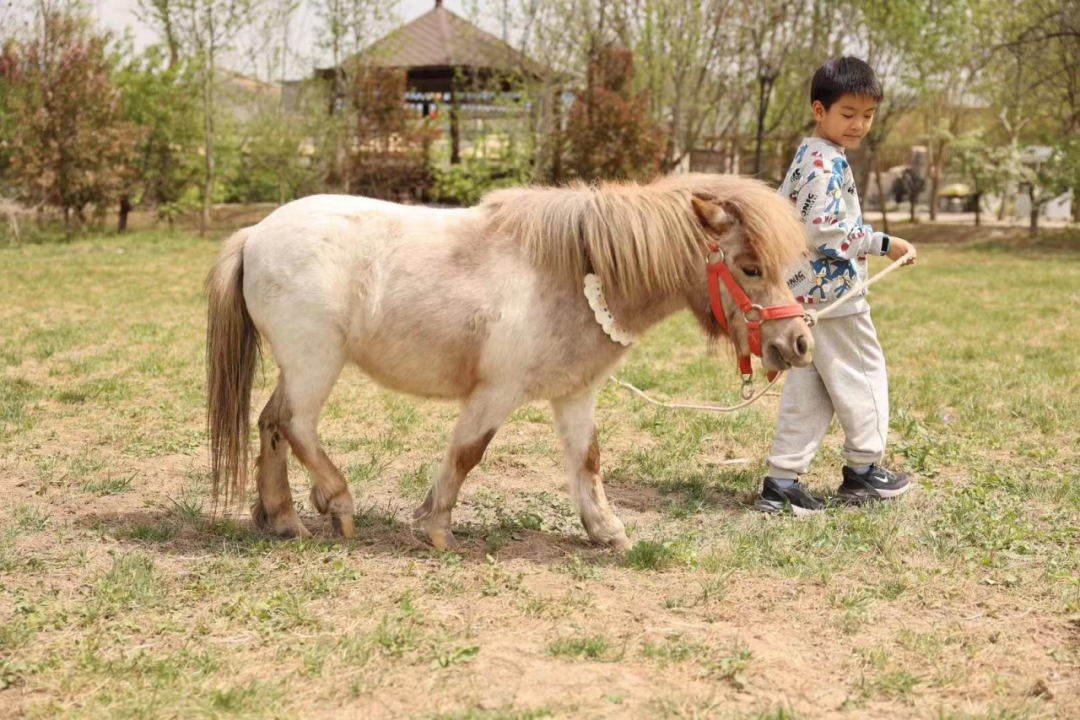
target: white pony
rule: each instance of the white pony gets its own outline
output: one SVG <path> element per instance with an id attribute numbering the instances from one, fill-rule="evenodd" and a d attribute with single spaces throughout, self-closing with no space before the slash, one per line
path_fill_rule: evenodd
<path id="1" fill-rule="evenodd" d="M 550 400 L 570 476 L 570 489 L 588 536 L 595 542 L 626 550 L 630 544 L 622 523 L 609 508 L 602 485 L 594 416 L 596 392 L 628 348 L 606 335 L 583 291 L 586 274 L 595 274 L 604 288 L 607 306 L 623 332 L 636 335 L 677 310 L 691 309 L 711 340 L 722 332 L 710 306 L 706 269 L 710 251 L 723 250 L 724 263 L 756 307 L 793 303 L 783 271 L 804 249 L 804 234 L 789 204 L 760 182 L 732 176 L 680 175 L 647 184 L 619 183 L 497 190 L 472 209 L 439 209 L 399 205 L 352 196 L 314 196 L 284 205 L 255 226 L 237 232 L 227 242 L 208 279 L 208 415 L 214 489 L 241 499 L 248 482 L 249 400 L 261 337 L 265 338 L 280 369 L 279 381 L 259 420 L 260 442 L 252 518 L 259 527 L 284 538 L 310 535 L 295 511 L 287 478 L 287 454 L 290 448 L 313 476 L 312 503 L 322 514 L 330 513 L 335 534 L 354 536 L 354 502 L 345 478 L 325 453 L 316 434 L 319 415 L 345 362 L 352 362 L 385 387 L 424 397 L 461 399 L 463 407 L 444 461 L 424 503 L 414 512 L 414 520 L 438 549 L 452 546 L 451 515 L 462 483 L 508 415 L 521 404 L 538 399 Z M 763 364 L 772 371 L 809 364 L 813 340 L 802 318 L 784 318 L 761 325 Z M 726 289 L 721 290 L 732 343 L 742 355 L 748 352 L 747 324 Z"/>

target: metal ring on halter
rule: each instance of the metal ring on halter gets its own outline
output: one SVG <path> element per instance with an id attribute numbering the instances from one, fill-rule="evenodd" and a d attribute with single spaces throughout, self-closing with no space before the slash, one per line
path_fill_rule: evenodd
<path id="1" fill-rule="evenodd" d="M 715 250 L 711 250 L 707 258 L 707 264 L 714 265 L 724 263 L 726 259 L 723 249 L 717 246 Z M 718 260 L 714 262 L 714 256 L 719 256 Z"/>
<path id="2" fill-rule="evenodd" d="M 750 308 L 746 310 L 743 314 L 745 319 L 749 321 L 751 320 L 749 315 L 752 311 L 757 314 L 757 321 L 761 321 L 761 314 L 764 309 L 761 305 L 757 304 L 752 304 Z"/>
<path id="3" fill-rule="evenodd" d="M 745 401 L 750 399 L 754 394 L 753 375 L 742 375 L 742 385 L 740 391 L 741 399 Z"/>
<path id="4" fill-rule="evenodd" d="M 812 328 L 815 327 L 818 322 L 818 318 L 817 311 L 808 307 L 804 307 L 804 319 L 808 327 Z"/>

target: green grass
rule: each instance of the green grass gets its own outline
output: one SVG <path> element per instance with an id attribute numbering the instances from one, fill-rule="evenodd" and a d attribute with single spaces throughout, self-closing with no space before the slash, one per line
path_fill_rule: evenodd
<path id="1" fill-rule="evenodd" d="M 0 250 L 6 292 L 0 315 L 0 708 L 31 717 L 352 716 L 499 718 L 620 716 L 770 718 L 818 717 L 822 702 L 846 717 L 1075 717 L 1080 705 L 1075 617 L 1080 611 L 1080 328 L 1075 320 L 1080 254 L 1029 249 L 924 248 L 917 268 L 895 274 L 873 293 L 874 317 L 889 361 L 892 422 L 888 464 L 916 474 L 920 487 L 899 504 L 846 509 L 800 520 L 749 513 L 775 427 L 775 399 L 730 416 L 680 413 L 652 407 L 608 384 L 601 390 L 597 414 L 606 492 L 634 544 L 625 557 L 588 545 L 567 493 L 549 406 L 536 402 L 514 412 L 464 486 L 453 521 L 460 548 L 436 553 L 414 536 L 408 521 L 439 466 L 456 417 L 456 405 L 398 396 L 346 368 L 323 414 L 320 437 L 357 497 L 358 538 L 339 544 L 309 502 L 310 479 L 294 458 L 288 466 L 297 509 L 314 538 L 280 543 L 253 529 L 245 509 L 214 506 L 206 460 L 203 280 L 218 246 L 188 235 L 151 232 Z M 739 394 L 731 357 L 710 358 L 693 319 L 680 314 L 647 333 L 618 374 L 657 395 L 730 404 Z M 805 480 L 818 493 L 836 490 L 842 437 L 835 427 Z M 277 372 L 268 359 L 257 374 L 253 416 L 267 399 Z M 810 691 L 776 695 L 794 677 Z"/>
<path id="2" fill-rule="evenodd" d="M 84 492 L 92 494 L 103 495 L 111 495 L 120 494 L 126 492 L 130 489 L 134 476 L 122 477 L 114 477 L 109 475 L 104 479 L 85 483 L 82 488 Z"/>
<path id="3" fill-rule="evenodd" d="M 644 571 L 655 570 L 661 570 L 680 565 L 690 566 L 694 564 L 696 560 L 693 552 L 685 542 L 676 540 L 664 541 L 642 540 L 634 544 L 626 554 L 624 560 L 624 564 L 629 567 Z"/>
<path id="4" fill-rule="evenodd" d="M 646 642 L 641 648 L 642 656 L 656 660 L 662 664 L 679 663 L 698 657 L 708 650 L 704 646 L 680 635 L 675 635 L 664 638 L 662 642 Z"/>
<path id="5" fill-rule="evenodd" d="M 548 644 L 546 650 L 547 654 L 556 657 L 581 658 L 592 661 L 615 662 L 621 660 L 625 650 L 617 641 L 602 634 L 576 635 L 557 639 Z"/>

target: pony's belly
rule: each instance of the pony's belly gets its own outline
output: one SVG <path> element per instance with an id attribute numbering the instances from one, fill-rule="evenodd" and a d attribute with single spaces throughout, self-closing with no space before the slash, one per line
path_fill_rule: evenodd
<path id="1" fill-rule="evenodd" d="M 527 400 L 551 400 L 577 396 L 602 383 L 610 373 L 617 363 L 617 357 L 605 357 L 597 362 L 590 362 L 561 368 L 546 366 L 526 379 L 524 394 Z"/>
<path id="2" fill-rule="evenodd" d="M 467 397 L 476 384 L 471 372 L 463 371 L 459 364 L 448 365 L 427 353 L 416 354 L 397 352 L 392 348 L 381 347 L 375 343 L 365 343 L 354 346 L 350 358 L 362 371 L 382 386 L 392 390 L 420 397 L 454 399 Z"/>

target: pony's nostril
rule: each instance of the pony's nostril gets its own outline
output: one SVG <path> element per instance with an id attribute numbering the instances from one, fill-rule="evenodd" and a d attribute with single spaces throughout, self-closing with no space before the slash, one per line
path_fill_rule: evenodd
<path id="1" fill-rule="evenodd" d="M 805 355 L 809 349 L 809 345 L 806 337 L 802 335 L 797 337 L 795 344 L 795 348 L 798 355 Z"/>

